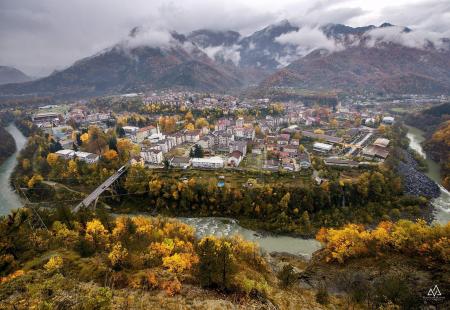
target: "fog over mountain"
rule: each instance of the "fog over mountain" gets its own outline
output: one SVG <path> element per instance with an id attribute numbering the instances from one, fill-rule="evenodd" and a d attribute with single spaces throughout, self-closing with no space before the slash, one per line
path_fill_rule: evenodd
<path id="1" fill-rule="evenodd" d="M 423 31 L 429 40 L 431 32 L 436 37 L 449 37 L 450 25 L 450 2 L 446 0 L 401 1 L 350 1 L 346 0 L 298 1 L 289 0 L 271 1 L 205 1 L 201 0 L 173 1 L 156 0 L 152 1 L 141 0 L 127 1 L 104 0 L 90 1 L 86 0 L 68 1 L 44 0 L 40 1 L 26 0 L 5 0 L 0 2 L 0 64 L 16 67 L 29 75 L 44 76 L 54 71 L 66 68 L 79 59 L 92 55 L 103 49 L 108 48 L 127 37 L 129 30 L 136 26 L 153 30 L 144 37 L 140 37 L 149 47 L 153 43 L 163 43 L 169 40 L 168 32 L 173 31 L 186 34 L 199 29 L 206 29 L 210 31 L 237 31 L 244 37 L 287 18 L 293 26 L 302 26 L 300 32 L 278 39 L 291 42 L 298 54 L 305 54 L 318 47 L 332 49 L 334 43 L 326 40 L 320 33 L 319 28 L 330 23 L 348 25 L 354 27 L 370 25 L 379 25 L 386 21 L 396 25 L 406 25 L 415 31 L 416 36 Z M 221 54 L 224 59 L 229 59 L 235 62 L 240 55 L 232 45 L 226 45 L 227 49 L 221 49 L 217 48 L 206 48 L 207 55 Z M 401 37 L 405 44 L 419 44 L 421 39 L 417 37 Z M 281 55 L 278 62 L 286 65 L 290 62 L 289 55 Z M 381 34 L 392 39 L 398 38 L 396 32 Z M 132 41 L 131 44 L 138 44 L 143 41 Z M 304 44 L 298 45 L 301 40 Z"/>
<path id="2" fill-rule="evenodd" d="M 410 28 L 387 23 L 357 27 L 331 23 L 313 27 L 309 25 L 294 24 L 287 20 L 282 20 L 247 35 L 231 30 L 200 29 L 185 34 L 145 25 L 132 28 L 126 36 L 110 47 L 78 61 L 66 69 L 54 73 L 47 77 L 32 82 L 0 86 L 0 94 L 7 97 L 19 95 L 50 95 L 75 97 L 166 88 L 180 88 L 207 91 L 220 91 L 241 90 L 259 84 L 263 87 L 285 86 L 323 90 L 334 90 L 350 92 L 427 93 L 450 93 L 450 40 L 435 32 L 417 31 Z"/>

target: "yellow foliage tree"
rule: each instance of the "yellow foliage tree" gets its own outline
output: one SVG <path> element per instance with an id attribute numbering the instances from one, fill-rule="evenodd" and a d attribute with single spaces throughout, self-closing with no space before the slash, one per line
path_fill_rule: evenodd
<path id="1" fill-rule="evenodd" d="M 27 184 L 28 188 L 32 189 L 37 184 L 38 184 L 43 181 L 43 177 L 41 175 L 37 174 L 35 174 L 35 176 L 34 174 L 30 180 L 29 180 Z"/>
<path id="2" fill-rule="evenodd" d="M 191 131 L 195 129 L 195 126 L 191 123 L 187 123 L 185 127 L 188 131 Z"/>
<path id="3" fill-rule="evenodd" d="M 163 258 L 163 266 L 167 268 L 170 272 L 181 273 L 187 270 L 190 270 L 194 264 L 198 262 L 198 260 L 197 256 L 189 253 L 174 253 L 176 254 L 166 257 Z"/>
<path id="4" fill-rule="evenodd" d="M 201 117 L 202 118 L 198 118 L 195 123 L 195 127 L 197 128 L 201 128 L 209 126 L 209 124 L 208 122 L 205 118 Z"/>
<path id="5" fill-rule="evenodd" d="M 113 161 L 117 159 L 118 157 L 118 155 L 116 151 L 111 149 L 106 151 L 103 154 L 103 158 L 104 158 L 108 161 Z"/>
<path id="6" fill-rule="evenodd" d="M 52 167 L 53 167 L 57 164 L 59 156 L 57 154 L 53 153 L 49 153 L 47 156 L 47 163 Z"/>
<path id="7" fill-rule="evenodd" d="M 80 138 L 83 144 L 87 143 L 89 140 L 89 134 L 87 133 L 85 133 L 81 135 Z"/>
<path id="8" fill-rule="evenodd" d="M 94 219 L 91 221 L 87 222 L 86 229 L 86 233 L 85 237 L 87 241 L 91 242 L 93 246 L 96 250 L 100 250 L 105 248 L 108 246 L 109 240 L 109 233 L 98 219 Z"/>
<path id="9" fill-rule="evenodd" d="M 125 263 L 128 256 L 128 252 L 126 248 L 124 248 L 120 242 L 116 242 L 118 243 L 115 243 L 111 251 L 108 256 L 108 258 L 110 262 L 112 267 L 117 269 L 118 268 L 122 267 Z"/>
<path id="10" fill-rule="evenodd" d="M 49 260 L 44 266 L 45 269 L 50 272 L 52 271 L 56 271 L 60 270 L 63 266 L 63 259 L 59 256 L 52 256 Z"/>

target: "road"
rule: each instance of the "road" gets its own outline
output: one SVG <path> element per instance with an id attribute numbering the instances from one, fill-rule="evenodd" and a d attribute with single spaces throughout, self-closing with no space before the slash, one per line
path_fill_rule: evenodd
<path id="1" fill-rule="evenodd" d="M 79 204 L 72 210 L 76 213 L 80 208 L 85 207 L 87 207 L 93 202 L 113 183 L 123 174 L 128 170 L 129 164 L 125 164 L 127 165 L 122 166 L 116 173 L 111 176 L 98 187 L 90 194 Z"/>

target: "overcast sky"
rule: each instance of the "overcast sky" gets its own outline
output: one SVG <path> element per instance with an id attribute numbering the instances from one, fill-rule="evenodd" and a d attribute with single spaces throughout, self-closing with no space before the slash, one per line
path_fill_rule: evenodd
<path id="1" fill-rule="evenodd" d="M 450 0 L 324 0 L 320 1 L 306 0 L 224 0 L 220 1 L 212 0 L 72 0 L 0 0 L 0 65 L 14 66 L 28 74 L 36 76 L 46 75 L 56 69 L 62 69 L 79 59 L 93 54 L 112 45 L 125 37 L 133 27 L 139 25 L 174 30 L 185 33 L 198 28 L 223 29 L 231 29 L 246 34 L 282 19 L 289 19 L 292 23 L 314 25 L 329 23 L 342 23 L 352 26 L 359 26 L 371 24 L 379 25 L 385 21 L 415 29 L 437 32 L 450 37 Z"/>

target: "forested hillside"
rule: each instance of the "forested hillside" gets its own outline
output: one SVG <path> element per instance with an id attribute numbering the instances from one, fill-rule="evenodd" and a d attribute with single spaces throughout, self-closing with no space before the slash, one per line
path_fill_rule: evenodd
<path id="1" fill-rule="evenodd" d="M 2 164 L 4 160 L 10 156 L 15 152 L 16 148 L 15 142 L 14 139 L 8 131 L 4 129 L 4 125 L 5 127 L 11 119 L 11 115 L 8 114 L 10 113 L 4 113 L 0 114 L 0 164 Z"/>

